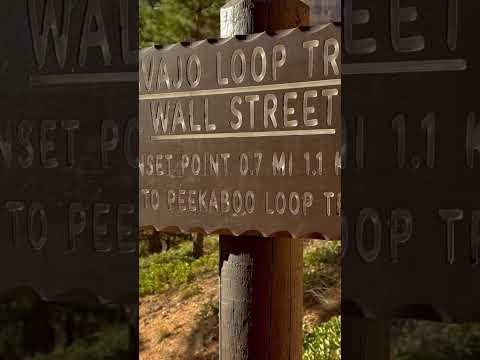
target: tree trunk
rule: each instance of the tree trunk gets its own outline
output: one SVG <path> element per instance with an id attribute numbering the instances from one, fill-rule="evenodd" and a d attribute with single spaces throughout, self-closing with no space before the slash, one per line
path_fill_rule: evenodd
<path id="1" fill-rule="evenodd" d="M 204 255 L 204 235 L 201 233 L 192 233 L 193 247 L 193 258 L 198 259 Z"/>

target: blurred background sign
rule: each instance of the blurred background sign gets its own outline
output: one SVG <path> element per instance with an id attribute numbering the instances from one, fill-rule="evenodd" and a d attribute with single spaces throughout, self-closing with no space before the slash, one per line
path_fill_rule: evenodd
<path id="1" fill-rule="evenodd" d="M 478 3 L 447 0 L 418 3 L 411 7 L 402 7 L 399 1 L 385 2 L 366 2 L 348 0 L 344 2 L 342 105 L 342 113 L 345 119 L 342 182 L 342 214 L 345 218 L 342 241 L 346 246 L 342 274 L 342 298 L 346 304 L 355 304 L 365 315 L 398 316 L 461 321 L 480 319 L 480 292 L 477 285 L 480 278 L 479 256 L 480 216 L 478 136 L 479 130 L 479 43 L 474 33 L 477 26 Z"/>
<path id="2" fill-rule="evenodd" d="M 136 302 L 138 298 L 137 228 L 138 152 L 138 34 L 138 2 L 123 0 L 110 3 L 82 0 L 78 1 L 31 0 L 13 3 L 0 12 L 0 31 L 2 38 L 0 49 L 0 105 L 2 112 L 0 124 L 0 226 L 3 230 L 3 240 L 0 245 L 0 297 L 21 291 L 33 291 L 45 300 L 97 300 L 107 302 Z"/>

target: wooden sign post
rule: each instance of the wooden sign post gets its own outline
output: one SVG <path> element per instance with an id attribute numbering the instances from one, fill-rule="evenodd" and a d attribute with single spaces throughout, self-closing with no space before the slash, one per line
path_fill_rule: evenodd
<path id="1" fill-rule="evenodd" d="M 301 359 L 302 354 L 303 286 L 303 245 L 301 240 L 287 237 L 281 238 L 265 238 L 226 236 L 220 236 L 220 360 L 249 359 Z M 273 31 L 309 24 L 309 8 L 299 0 L 273 2 L 241 0 L 228 2 L 221 10 L 221 36 L 226 37 L 264 31 Z"/>

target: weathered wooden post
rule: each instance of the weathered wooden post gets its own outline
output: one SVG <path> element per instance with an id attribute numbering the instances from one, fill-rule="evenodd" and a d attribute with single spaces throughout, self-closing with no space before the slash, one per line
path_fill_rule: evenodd
<path id="1" fill-rule="evenodd" d="M 222 236 L 220 240 L 220 355 L 222 360 L 229 359 L 300 359 L 302 351 L 303 283 L 303 258 L 301 240 L 286 238 L 267 238 Z"/>
<path id="2" fill-rule="evenodd" d="M 300 359 L 302 352 L 303 283 L 303 249 L 301 240 L 289 238 L 267 238 L 236 236 L 220 236 L 220 360 L 237 359 Z M 299 0 L 266 1 L 252 0 L 235 0 L 227 3 L 221 10 L 221 37 L 227 37 L 265 31 L 272 31 L 305 25 L 309 23 L 308 5 Z"/>

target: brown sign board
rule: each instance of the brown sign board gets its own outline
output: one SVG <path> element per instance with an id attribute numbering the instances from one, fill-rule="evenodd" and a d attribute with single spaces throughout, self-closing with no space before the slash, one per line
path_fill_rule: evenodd
<path id="1" fill-rule="evenodd" d="M 274 235 L 282 233 L 294 236 L 322 236 L 339 239 L 340 163 L 340 31 L 333 24 L 309 29 L 294 29 L 274 34 L 263 33 L 220 40 L 206 40 L 189 44 L 178 44 L 167 47 L 143 49 L 140 54 L 140 225 L 153 225 L 163 231 L 196 231 L 209 233 Z"/>
<path id="2" fill-rule="evenodd" d="M 342 100 L 342 110 L 344 118 L 344 167 L 342 171 L 342 214 L 345 218 L 342 240 L 344 247 L 342 274 L 342 299 L 347 309 L 360 311 L 367 315 L 384 317 L 401 316 L 455 321 L 480 319 L 480 293 L 478 285 L 480 280 L 480 194 L 478 187 L 480 164 L 479 48 L 475 30 L 478 26 L 476 15 L 480 10 L 478 2 L 441 1 L 419 2 L 405 10 L 398 2 L 378 2 L 345 1 Z M 358 20 L 361 12 L 368 21 L 360 24 Z"/>
<path id="3" fill-rule="evenodd" d="M 93 0 L 27 0 L 2 5 L 0 32 L 7 40 L 0 42 L 0 107 L 2 111 L 0 122 L 0 223 L 3 232 L 0 247 L 0 298 L 24 291 L 34 292 L 46 300 L 121 302 L 134 303 L 138 300 L 138 196 L 138 38 L 137 34 L 138 6 L 137 1 L 115 1 L 107 3 Z"/>

